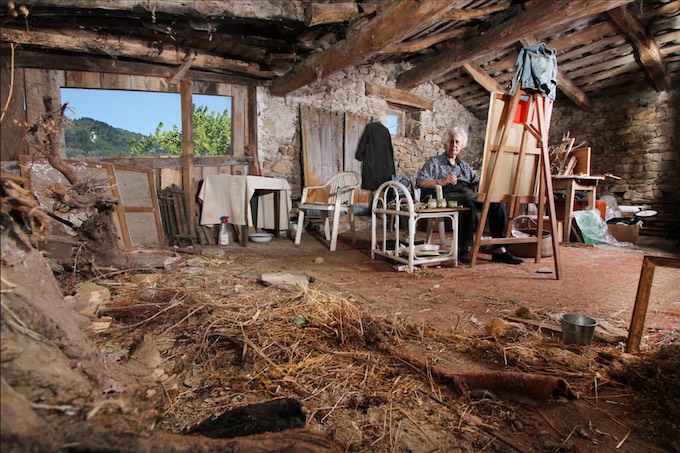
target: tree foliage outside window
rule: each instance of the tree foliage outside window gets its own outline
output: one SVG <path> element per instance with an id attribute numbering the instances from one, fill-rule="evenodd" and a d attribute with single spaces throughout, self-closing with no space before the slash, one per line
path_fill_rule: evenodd
<path id="1" fill-rule="evenodd" d="M 208 106 L 197 106 L 193 104 L 193 126 L 194 154 L 203 156 L 216 155 L 225 155 L 231 148 L 231 120 L 227 109 L 220 113 L 213 110 L 208 111 Z M 164 125 L 161 121 L 156 128 L 155 132 L 145 137 L 137 138 L 131 138 L 129 147 L 132 155 L 182 155 L 182 134 L 180 128 L 174 124 L 171 130 L 163 130 Z"/>
<path id="2" fill-rule="evenodd" d="M 87 156 L 91 157 L 180 155 L 182 149 L 181 98 L 179 93 L 73 88 L 61 87 L 62 103 L 67 104 L 66 112 L 70 123 L 65 132 L 65 152 L 67 157 Z M 232 122 L 231 118 L 232 102 L 231 96 L 194 94 L 192 104 L 194 153 L 198 155 L 226 155 L 231 153 Z"/>

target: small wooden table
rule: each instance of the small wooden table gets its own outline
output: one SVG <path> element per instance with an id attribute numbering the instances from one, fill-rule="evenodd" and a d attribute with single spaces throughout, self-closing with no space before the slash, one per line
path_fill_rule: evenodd
<path id="1" fill-rule="evenodd" d="M 552 178 L 553 191 L 558 190 L 566 190 L 565 208 L 564 217 L 565 226 L 563 230 L 563 242 L 569 242 L 571 230 L 571 218 L 574 206 L 575 192 L 578 190 L 588 192 L 588 206 L 592 209 L 595 205 L 597 187 L 600 181 L 604 180 L 605 176 L 575 175 L 564 176 L 562 175 L 553 175 Z"/>
<path id="2" fill-rule="evenodd" d="M 200 224 L 205 225 L 212 225 L 220 223 L 220 216 L 229 215 L 229 223 L 241 226 L 241 235 L 240 242 L 243 247 L 247 245 L 249 227 L 273 228 L 276 236 L 280 233 L 282 225 L 288 226 L 291 204 L 290 186 L 287 180 L 280 178 L 273 178 L 249 175 L 248 176 L 220 174 L 207 176 L 198 197 L 203 200 L 203 205 Z M 271 200 L 272 204 L 258 203 L 257 199 L 272 194 Z"/>

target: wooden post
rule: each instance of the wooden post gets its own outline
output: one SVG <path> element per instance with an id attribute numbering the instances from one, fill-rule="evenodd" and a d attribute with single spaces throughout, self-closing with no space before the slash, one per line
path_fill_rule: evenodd
<path id="1" fill-rule="evenodd" d="M 182 80 L 180 85 L 181 99 L 182 123 L 182 174 L 183 188 L 185 192 L 187 212 L 189 219 L 188 225 L 192 238 L 195 233 L 193 218 L 196 215 L 195 210 L 195 192 L 193 183 L 194 165 L 193 117 L 192 80 Z"/>
<path id="2" fill-rule="evenodd" d="M 629 332 L 625 350 L 627 353 L 638 352 L 641 342 L 644 326 L 645 319 L 648 307 L 654 273 L 656 266 L 680 268 L 680 259 L 647 255 L 644 257 L 635 303 L 633 310 Z"/>
<path id="3" fill-rule="evenodd" d="M 249 85 L 246 92 L 247 100 L 246 114 L 247 116 L 247 127 L 245 153 L 249 162 L 249 173 L 261 174 L 258 152 L 258 138 L 257 115 L 257 86 Z"/>

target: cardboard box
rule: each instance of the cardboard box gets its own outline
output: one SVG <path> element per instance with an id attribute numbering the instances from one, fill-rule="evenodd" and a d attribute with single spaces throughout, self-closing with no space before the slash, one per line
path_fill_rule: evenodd
<path id="1" fill-rule="evenodd" d="M 638 240 L 640 229 L 641 228 L 639 224 L 635 225 L 613 224 L 608 224 L 608 230 L 611 235 L 617 240 L 621 242 L 635 242 Z"/>

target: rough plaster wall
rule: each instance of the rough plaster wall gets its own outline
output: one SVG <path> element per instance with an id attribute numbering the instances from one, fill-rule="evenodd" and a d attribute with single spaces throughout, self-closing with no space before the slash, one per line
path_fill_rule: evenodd
<path id="1" fill-rule="evenodd" d="M 645 91 L 628 93 L 617 96 L 593 99 L 593 112 L 585 112 L 575 108 L 566 101 L 555 104 L 551 128 L 551 143 L 558 143 L 563 133 L 569 130 L 576 143 L 583 141 L 592 148 L 591 174 L 611 173 L 621 177 L 620 181 L 608 179 L 603 182 L 598 190 L 598 196 L 609 194 L 616 196 L 619 203 L 628 204 L 680 204 L 680 94 L 677 89 L 667 92 L 656 92 L 651 88 Z"/>
<path id="2" fill-rule="evenodd" d="M 396 75 L 404 71 L 409 66 L 375 64 L 340 71 L 323 80 L 297 90 L 284 98 L 271 96 L 267 88 L 258 87 L 258 128 L 259 132 L 258 151 L 264 175 L 285 178 L 291 183 L 294 197 L 299 196 L 301 179 L 299 123 L 299 105 L 303 104 L 334 111 L 351 112 L 381 121 L 385 125 L 387 104 L 383 99 L 365 96 L 365 82 L 390 87 L 395 87 Z M 434 100 L 433 110 L 422 112 L 409 137 L 393 137 L 397 174 L 415 175 L 422 164 L 430 157 L 443 152 L 442 137 L 448 127 L 458 123 L 468 127 L 470 134 L 468 149 L 463 152 L 463 158 L 479 169 L 483 147 L 484 124 L 451 97 L 447 96 L 434 84 L 426 83 L 414 88 L 413 93 Z"/>

